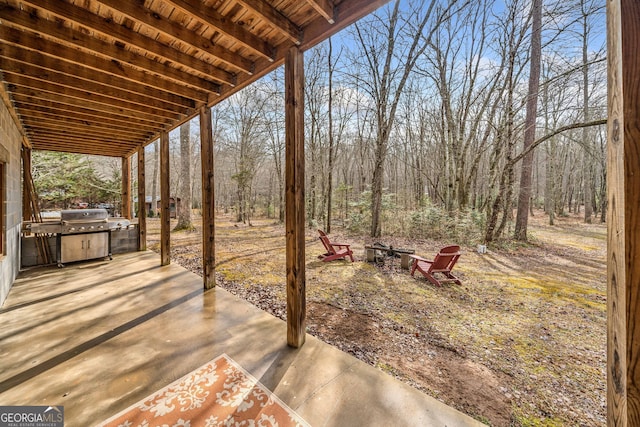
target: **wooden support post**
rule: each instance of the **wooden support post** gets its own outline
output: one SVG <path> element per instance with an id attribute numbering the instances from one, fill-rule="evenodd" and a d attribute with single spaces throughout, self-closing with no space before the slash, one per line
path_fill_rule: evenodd
<path id="1" fill-rule="evenodd" d="M 23 221 L 32 221 L 31 196 L 30 192 L 31 186 L 28 180 L 31 180 L 32 158 L 32 150 L 24 146 L 22 147 L 23 153 L 22 157 L 23 163 L 22 165 L 23 169 L 23 180 L 22 203 L 22 217 Z"/>
<path id="2" fill-rule="evenodd" d="M 145 149 L 143 145 L 139 146 L 137 151 L 138 163 L 137 173 L 138 189 L 138 206 L 137 210 L 138 226 L 138 251 L 146 251 L 146 221 L 147 213 L 146 209 L 145 166 Z"/>
<path id="3" fill-rule="evenodd" d="M 304 69 L 303 52 L 297 47 L 293 47 L 288 50 L 285 59 L 285 130 L 286 134 L 285 161 L 286 174 L 285 202 L 286 256 L 287 308 L 287 342 L 289 346 L 296 348 L 302 347 L 305 341 L 306 300 L 305 279 L 305 213 L 304 190 L 305 184 L 304 169 Z"/>
<path id="4" fill-rule="evenodd" d="M 170 265 L 170 190 L 169 145 L 169 135 L 167 131 L 162 131 L 160 141 L 160 168 L 161 206 L 160 211 L 161 233 L 160 239 L 161 241 L 161 265 Z"/>
<path id="5" fill-rule="evenodd" d="M 214 170 L 214 157 L 211 109 L 207 107 L 202 107 L 200 111 L 201 162 L 202 176 L 202 216 L 203 238 L 203 271 L 204 289 L 212 289 L 215 285 L 215 221 Z"/>
<path id="6" fill-rule="evenodd" d="M 607 307 L 607 424 L 611 426 L 640 426 L 640 234 L 637 230 L 640 226 L 640 161 L 640 56 L 637 52 L 640 48 L 640 2 L 633 0 L 609 0 L 607 5 L 608 51 L 608 119 L 607 180 L 608 190 L 607 221 L 608 229 L 607 280 L 608 284 Z"/>
<path id="7" fill-rule="evenodd" d="M 132 215 L 131 204 L 131 157 L 122 157 L 122 196 L 121 203 L 122 209 L 121 216 L 130 220 Z"/>

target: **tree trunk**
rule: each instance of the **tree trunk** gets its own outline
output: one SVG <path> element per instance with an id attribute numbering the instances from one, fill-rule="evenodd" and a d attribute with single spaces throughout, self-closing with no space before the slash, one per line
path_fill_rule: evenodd
<path id="1" fill-rule="evenodd" d="M 151 211 L 153 216 L 157 216 L 157 186 L 158 180 L 159 158 L 159 142 L 157 139 L 153 144 L 154 148 L 153 165 L 152 179 L 151 202 Z"/>
<path id="2" fill-rule="evenodd" d="M 331 37 L 328 40 L 328 102 L 328 140 L 329 144 L 328 151 L 328 165 L 327 178 L 326 201 L 326 222 L 325 227 L 326 233 L 331 233 L 332 205 L 332 189 L 333 173 L 334 151 L 333 113 L 332 103 L 333 99 L 333 79 L 332 46 Z"/>
<path id="3" fill-rule="evenodd" d="M 583 164 L 583 179 L 585 215 L 584 217 L 585 223 L 591 223 L 593 214 L 592 203 L 593 196 L 591 174 L 591 159 L 589 149 L 592 145 L 590 139 L 590 135 L 589 128 L 585 127 L 582 130 L 582 137 L 584 146 L 587 147 L 584 151 Z M 589 79 L 588 72 L 589 68 L 588 63 L 588 26 L 587 15 L 583 13 L 583 34 L 582 53 L 583 65 L 582 69 L 583 85 L 583 114 L 585 123 L 589 121 Z"/>
<path id="4" fill-rule="evenodd" d="M 184 230 L 193 230 L 195 228 L 192 222 L 191 208 L 192 204 L 191 177 L 191 154 L 190 131 L 190 120 L 180 126 L 180 145 L 181 167 L 181 177 L 180 188 L 177 197 L 180 197 L 180 203 L 176 200 L 177 211 L 178 215 L 178 222 L 173 231 Z"/>
<path id="5" fill-rule="evenodd" d="M 530 71 L 528 93 L 526 108 L 525 130 L 523 150 L 526 151 L 533 143 L 535 139 L 535 129 L 537 113 L 537 103 L 539 86 L 541 53 L 541 36 L 542 0 L 533 0 L 532 9 L 532 25 Z M 529 208 L 531 193 L 533 150 L 531 150 L 523 157 L 521 169 L 520 189 L 519 193 L 514 238 L 521 241 L 527 241 L 527 232 Z"/>

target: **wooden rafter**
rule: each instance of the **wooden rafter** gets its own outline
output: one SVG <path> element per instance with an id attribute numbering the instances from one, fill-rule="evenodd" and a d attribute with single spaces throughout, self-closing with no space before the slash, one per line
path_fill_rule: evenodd
<path id="1" fill-rule="evenodd" d="M 216 45 L 210 40 L 197 34 L 189 30 L 177 23 L 169 21 L 146 9 L 140 7 L 135 3 L 128 0 L 97 0 L 101 3 L 113 10 L 125 15 L 131 19 L 171 37 L 174 37 L 186 44 L 205 53 L 209 56 L 212 56 L 238 70 L 250 73 L 253 67 L 252 62 L 245 59 L 228 50 Z M 249 39 L 251 42 L 256 40 Z"/>
<path id="2" fill-rule="evenodd" d="M 185 111 L 169 111 L 163 108 L 162 109 L 143 105 L 123 102 L 117 98 L 103 95 L 84 90 L 69 87 L 9 73 L 5 73 L 5 80 L 12 86 L 28 90 L 34 96 L 48 100 L 63 99 L 69 102 L 76 102 L 81 106 L 87 106 L 104 111 L 110 110 L 124 114 L 130 114 L 142 117 L 146 116 L 151 120 L 158 117 L 163 117 L 171 119 L 179 119 L 184 116 Z"/>
<path id="3" fill-rule="evenodd" d="M 102 35 L 113 39 L 125 45 L 131 45 L 144 52 L 174 63 L 199 74 L 206 79 L 210 78 L 218 82 L 234 85 L 235 81 L 234 75 L 174 48 L 163 44 L 121 25 L 113 25 L 110 21 L 102 19 L 85 9 L 71 5 L 61 1 L 41 2 L 30 0 L 22 1 L 41 11 L 51 13 L 60 18 L 71 21 L 80 26 L 88 26 L 94 31 Z"/>
<path id="4" fill-rule="evenodd" d="M 49 99 L 42 97 L 33 96 L 30 94 L 22 94 L 14 90 L 12 96 L 16 102 L 20 104 L 21 110 L 38 111 L 44 110 L 58 114 L 62 117 L 74 117 L 83 119 L 92 122 L 98 121 L 113 122 L 146 129 L 156 129 L 160 123 L 166 123 L 167 121 L 160 118 L 154 121 L 141 117 L 135 117 L 116 111 L 109 111 L 93 110 L 84 106 L 77 106 L 72 98 L 69 102 L 63 97 L 59 99 Z"/>
<path id="5" fill-rule="evenodd" d="M 120 87 L 115 86 L 113 81 L 105 80 L 99 73 L 94 73 L 95 79 L 91 80 L 89 75 L 83 78 L 53 70 L 22 63 L 16 60 L 0 57 L 0 66 L 6 74 L 19 76 L 42 81 L 73 89 L 78 88 L 92 94 L 113 98 L 120 101 L 125 94 L 128 104 L 153 107 L 170 112 L 178 111 L 185 115 L 195 107 L 195 102 L 191 99 L 168 94 L 149 88 L 145 90 L 128 82 L 122 82 Z M 70 71 L 76 74 L 81 74 L 80 70 Z"/>
<path id="6" fill-rule="evenodd" d="M 82 32 L 73 30 L 39 18 L 25 19 L 24 13 L 15 13 L 3 16 L 4 26 L 0 26 L 0 39 L 9 44 L 32 50 L 41 55 L 48 55 L 55 59 L 63 60 L 82 67 L 120 77 L 139 83 L 186 96 L 197 98 L 203 96 L 195 92 L 184 92 L 179 89 L 183 86 L 205 92 L 219 92 L 220 85 L 172 67 L 168 67 L 153 60 L 117 46 L 92 37 Z M 40 35 L 45 35 L 55 40 L 74 45 L 74 48 L 35 35 L 35 33 L 20 31 L 9 26 L 18 21 L 22 22 L 20 28 L 25 28 L 31 31 L 38 31 Z M 19 21 L 16 17 L 23 18 Z M 29 26 L 24 25 L 25 21 Z"/>
<path id="7" fill-rule="evenodd" d="M 334 6 L 331 0 L 306 0 L 314 9 L 326 19 L 328 23 L 332 24 L 335 22 L 334 15 Z"/>
<path id="8" fill-rule="evenodd" d="M 66 77 L 73 79 L 77 78 L 89 83 L 99 84 L 119 93 L 127 95 L 129 93 L 152 98 L 163 103 L 190 108 L 194 108 L 197 102 L 205 103 L 208 97 L 204 94 L 194 93 L 192 97 L 182 96 L 163 90 L 139 84 L 132 81 L 86 68 L 77 67 L 71 63 L 61 60 L 56 60 L 33 51 L 22 50 L 12 46 L 6 46 L 0 49 L 0 68 L 35 78 L 48 79 L 48 72 L 59 76 L 57 80 L 61 81 L 65 80 L 68 85 L 78 84 L 83 85 L 78 80 L 72 81 Z"/>
<path id="9" fill-rule="evenodd" d="M 184 0 L 166 0 L 171 4 L 185 13 L 214 28 L 219 32 L 231 38 L 253 52 L 271 61 L 273 60 L 274 47 L 265 41 L 245 30 L 227 19 L 215 10 L 202 4 L 203 3 Z"/>
<path id="10" fill-rule="evenodd" d="M 300 45 L 302 41 L 303 35 L 302 31 L 293 23 L 276 9 L 264 1 L 258 0 L 237 0 L 237 2 L 261 17 L 263 19 L 297 45 Z"/>

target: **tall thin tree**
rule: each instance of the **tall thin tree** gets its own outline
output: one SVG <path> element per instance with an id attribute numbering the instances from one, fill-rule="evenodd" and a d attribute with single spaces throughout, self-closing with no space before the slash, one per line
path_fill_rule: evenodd
<path id="1" fill-rule="evenodd" d="M 532 16 L 531 49 L 529 82 L 526 106 L 526 112 L 523 150 L 526 152 L 533 143 L 535 139 L 537 111 L 537 107 L 541 61 L 542 4 L 542 0 L 533 0 L 531 12 Z M 521 241 L 527 241 L 527 236 L 528 220 L 531 192 L 533 153 L 532 149 L 523 157 L 521 168 L 520 189 L 519 193 L 514 238 Z"/>
<path id="2" fill-rule="evenodd" d="M 191 187 L 192 183 L 191 164 L 191 148 L 190 121 L 187 121 L 180 126 L 180 155 L 181 175 L 180 188 L 177 196 L 181 200 L 176 200 L 176 204 L 178 216 L 178 222 L 173 231 L 184 230 L 192 230 L 195 228 L 192 222 L 191 208 L 192 206 L 192 194 Z"/>

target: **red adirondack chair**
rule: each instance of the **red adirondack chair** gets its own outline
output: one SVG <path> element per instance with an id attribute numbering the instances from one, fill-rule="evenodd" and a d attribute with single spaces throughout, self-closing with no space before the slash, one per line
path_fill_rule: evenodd
<path id="1" fill-rule="evenodd" d="M 416 255 L 408 255 L 414 259 L 411 270 L 411 275 L 414 276 L 414 272 L 417 270 L 423 274 L 430 282 L 440 287 L 443 282 L 454 282 L 461 286 L 461 281 L 450 272 L 452 270 L 460 256 L 460 247 L 455 245 L 442 248 L 432 262 L 426 259 Z M 446 277 L 443 279 L 438 279 L 434 274 L 439 273 Z"/>
<path id="2" fill-rule="evenodd" d="M 354 262 L 353 253 L 348 244 L 339 243 L 331 242 L 329 238 L 325 232 L 321 230 L 317 230 L 320 236 L 320 240 L 321 240 L 327 252 L 321 256 L 323 262 L 327 262 L 332 261 L 338 259 L 346 259 L 347 255 L 351 260 L 351 262 Z"/>

